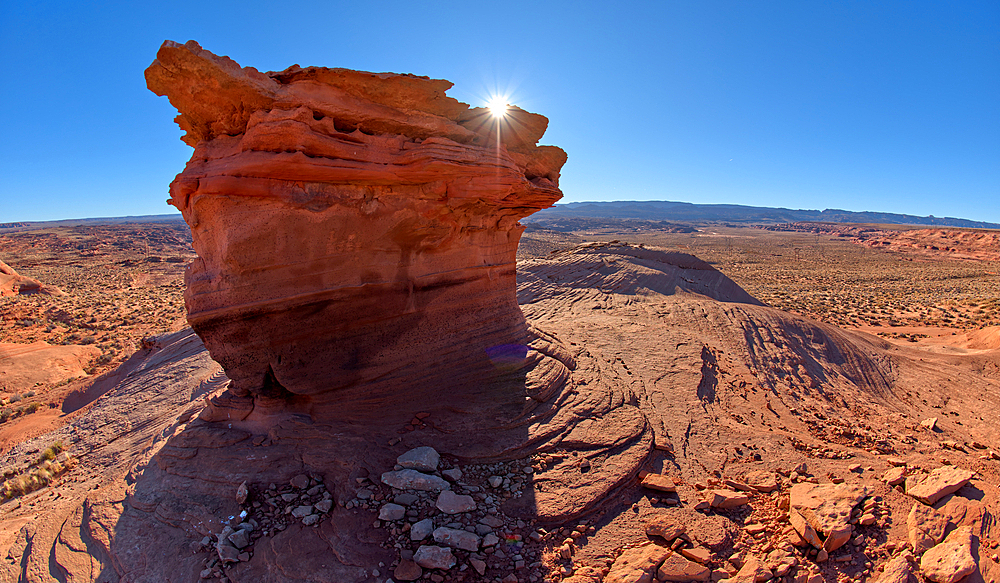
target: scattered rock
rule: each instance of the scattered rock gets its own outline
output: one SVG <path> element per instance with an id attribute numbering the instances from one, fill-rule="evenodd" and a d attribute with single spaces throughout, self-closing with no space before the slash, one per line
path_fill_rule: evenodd
<path id="1" fill-rule="evenodd" d="M 890 486 L 896 486 L 904 482 L 907 472 L 907 468 L 904 466 L 894 466 L 886 471 L 881 478 L 881 480 Z"/>
<path id="2" fill-rule="evenodd" d="M 825 537 L 822 548 L 829 552 L 837 549 L 849 540 L 853 529 L 850 523 L 853 510 L 867 495 L 866 488 L 841 484 L 823 484 L 801 483 L 792 487 L 790 494 L 790 506 L 789 517 L 792 525 L 803 538 L 815 547 L 820 548 L 814 542 L 821 537 Z M 807 523 L 812 529 L 812 533 L 802 525 Z M 795 513 L 799 515 L 803 520 L 794 517 Z"/>
<path id="3" fill-rule="evenodd" d="M 475 571 L 480 575 L 484 575 L 486 570 L 487 565 L 486 562 L 475 558 L 470 558 L 469 562 Z"/>
<path id="4" fill-rule="evenodd" d="M 933 417 L 924 420 L 920 422 L 920 426 L 921 426 L 931 431 L 935 431 L 938 430 L 937 423 L 939 418 Z"/>
<path id="5" fill-rule="evenodd" d="M 956 529 L 941 543 L 926 552 L 921 559 L 920 564 L 921 573 L 928 579 L 936 583 L 955 583 L 976 570 L 977 564 L 972 554 L 972 527 L 965 526 Z"/>
<path id="6" fill-rule="evenodd" d="M 708 490 L 705 494 L 705 499 L 711 507 L 723 509 L 735 508 L 748 503 L 750 499 L 749 495 L 729 490 Z"/>
<path id="7" fill-rule="evenodd" d="M 877 583 L 910 583 L 913 574 L 911 565 L 912 555 L 906 554 L 894 558 L 885 565 L 884 570 Z"/>
<path id="8" fill-rule="evenodd" d="M 244 530 L 238 530 L 228 536 L 228 539 L 236 549 L 242 549 L 246 547 L 250 544 L 250 538 L 248 532 Z"/>
<path id="9" fill-rule="evenodd" d="M 388 503 L 383 505 L 379 513 L 379 519 L 382 520 L 394 521 L 403 519 L 405 515 L 406 510 L 403 506 L 393 503 Z"/>
<path id="10" fill-rule="evenodd" d="M 294 477 L 290 480 L 290 484 L 297 489 L 304 489 L 308 487 L 310 483 L 308 476 L 301 474 Z"/>
<path id="11" fill-rule="evenodd" d="M 413 541 L 422 541 L 432 534 L 434 528 L 432 518 L 426 518 L 413 524 L 410 530 L 410 539 Z"/>
<path id="12" fill-rule="evenodd" d="M 772 574 L 757 555 L 750 555 L 743 564 L 739 571 L 733 577 L 729 579 L 729 583 L 756 583 L 768 580 L 772 577 Z"/>
<path id="13" fill-rule="evenodd" d="M 712 554 L 710 550 L 701 546 L 693 546 L 695 547 L 686 548 L 682 547 L 677 551 L 683 556 L 688 559 L 696 562 L 700 564 L 706 564 L 711 560 Z"/>
<path id="14" fill-rule="evenodd" d="M 246 500 L 249 492 L 246 481 L 243 481 L 238 488 L 236 494 L 236 498 L 237 504 L 242 505 Z"/>
<path id="15" fill-rule="evenodd" d="M 456 563 L 456 559 L 450 548 L 431 545 L 421 545 L 415 553 L 413 559 L 416 564 L 422 567 L 432 569 L 441 569 L 446 570 L 452 568 Z"/>
<path id="16" fill-rule="evenodd" d="M 755 490 L 764 493 L 769 493 L 778 489 L 778 485 L 777 478 L 774 472 L 764 471 L 759 470 L 750 472 L 745 475 L 744 480 L 747 484 Z"/>
<path id="17" fill-rule="evenodd" d="M 476 535 L 467 531 L 444 527 L 439 527 L 433 531 L 433 537 L 435 542 L 446 545 L 450 547 L 473 552 L 479 550 L 480 538 Z"/>
<path id="18" fill-rule="evenodd" d="M 924 476 L 918 476 L 912 475 L 906 478 L 905 490 L 907 494 L 928 505 L 932 505 L 945 496 L 955 492 L 968 483 L 975 474 L 971 471 L 951 466 L 943 466 Z"/>
<path id="19" fill-rule="evenodd" d="M 919 555 L 933 547 L 942 541 L 948 522 L 947 518 L 931 507 L 915 501 L 908 516 L 907 521 L 909 539 L 912 550 Z"/>
<path id="20" fill-rule="evenodd" d="M 401 455 L 397 459 L 397 463 L 404 468 L 427 472 L 431 472 L 436 471 L 439 463 L 440 457 L 438 453 L 434 448 L 427 446 L 423 446 L 412 449 Z"/>
<path id="21" fill-rule="evenodd" d="M 660 566 L 670 553 L 669 549 L 653 544 L 648 544 L 641 546 L 627 549 L 616 559 L 602 583 L 650 583 Z"/>
<path id="22" fill-rule="evenodd" d="M 310 505 L 301 505 L 303 506 L 298 506 L 292 509 L 291 515 L 297 518 L 302 518 L 309 515 L 313 513 L 314 508 Z"/>
<path id="23" fill-rule="evenodd" d="M 476 505 L 475 501 L 471 496 L 465 495 L 459 495 L 450 490 L 444 490 L 439 495 L 436 502 L 436 507 L 443 512 L 447 514 L 458 514 L 471 511 L 476 509 Z"/>
<path id="24" fill-rule="evenodd" d="M 421 567 L 415 562 L 411 560 L 402 559 L 396 568 L 393 573 L 394 578 L 401 581 L 413 581 L 419 579 L 423 574 Z"/>
<path id="25" fill-rule="evenodd" d="M 685 529 L 683 525 L 677 524 L 672 521 L 668 518 L 664 516 L 658 516 L 645 526 L 645 531 L 648 536 L 656 536 L 664 538 L 669 542 L 679 537 L 685 533 Z"/>
<path id="26" fill-rule="evenodd" d="M 653 490 L 670 493 L 676 492 L 676 486 L 673 480 L 666 475 L 650 473 L 644 476 L 641 481 L 642 486 Z"/>
<path id="27" fill-rule="evenodd" d="M 462 471 L 458 468 L 452 468 L 441 471 L 441 474 L 447 479 L 453 482 L 456 482 L 460 480 L 462 476 Z"/>
<path id="28" fill-rule="evenodd" d="M 691 561 L 677 553 L 671 553 L 662 562 L 657 571 L 657 581 L 677 582 L 706 581 L 710 579 L 711 571 L 702 565 Z"/>
<path id="29" fill-rule="evenodd" d="M 402 490 L 439 491 L 447 489 L 449 486 L 446 480 L 437 476 L 422 473 L 412 469 L 404 469 L 402 470 L 386 472 L 381 475 L 381 481 L 388 486 Z"/>

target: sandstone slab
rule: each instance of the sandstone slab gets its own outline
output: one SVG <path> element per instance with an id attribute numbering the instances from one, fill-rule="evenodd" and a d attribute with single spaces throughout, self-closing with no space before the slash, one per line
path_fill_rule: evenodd
<path id="1" fill-rule="evenodd" d="M 648 544 L 638 547 L 633 547 L 622 552 L 612 565 L 604 579 L 604 583 L 652 583 L 659 567 L 671 553 L 669 549 L 653 544 Z"/>
<path id="2" fill-rule="evenodd" d="M 852 511 L 868 494 L 864 487 L 841 484 L 823 484 L 799 483 L 792 487 L 790 494 L 790 514 L 797 514 L 821 537 L 825 537 L 822 548 L 828 552 L 836 550 L 849 540 L 853 529 L 850 523 Z M 815 546 L 807 529 L 799 529 L 803 523 L 796 519 L 792 523 L 801 536 Z"/>
<path id="3" fill-rule="evenodd" d="M 672 493 L 676 492 L 676 486 L 673 480 L 667 476 L 659 474 L 649 473 L 641 479 L 641 486 L 654 490 L 668 493 Z"/>
<path id="4" fill-rule="evenodd" d="M 678 523 L 666 516 L 657 516 L 645 525 L 645 531 L 648 536 L 657 536 L 663 538 L 669 542 L 684 534 L 686 530 L 683 524 Z"/>
<path id="5" fill-rule="evenodd" d="M 445 490 L 450 485 L 441 477 L 416 471 L 411 469 L 402 470 L 387 472 L 382 474 L 381 479 L 382 483 L 398 489 L 407 489 L 423 491 L 438 491 Z"/>
<path id="6" fill-rule="evenodd" d="M 750 496 L 744 493 L 728 490 L 710 490 L 705 492 L 705 499 L 713 508 L 728 509 L 735 508 L 747 504 L 750 500 Z"/>
<path id="7" fill-rule="evenodd" d="M 912 475 L 906 478 L 905 490 L 907 494 L 928 505 L 932 505 L 942 498 L 957 491 L 971 480 L 974 475 L 972 471 L 953 466 L 944 466 L 934 470 L 926 475 Z"/>
<path id="8" fill-rule="evenodd" d="M 891 486 L 896 486 L 902 484 L 906 478 L 907 470 L 905 466 L 894 466 L 890 468 L 882 475 L 881 480 Z"/>
<path id="9" fill-rule="evenodd" d="M 912 550 L 919 555 L 933 547 L 942 541 L 948 524 L 948 518 L 933 508 L 915 501 L 908 515 L 907 522 L 909 542 Z"/>
<path id="10" fill-rule="evenodd" d="M 928 579 L 936 583 L 955 583 L 975 571 L 977 567 L 976 561 L 972 554 L 972 527 L 960 527 L 954 531 L 941 543 L 924 553 L 920 562 L 920 571 Z"/>
<path id="11" fill-rule="evenodd" d="M 709 581 L 711 576 L 711 570 L 705 566 L 689 560 L 680 554 L 675 552 L 667 556 L 663 561 L 657 570 L 657 581 L 677 582 Z"/>
<path id="12" fill-rule="evenodd" d="M 886 564 L 880 577 L 878 578 L 877 583 L 911 583 L 913 580 L 913 570 L 911 564 L 912 556 L 906 555 L 902 555 L 892 559 Z"/>

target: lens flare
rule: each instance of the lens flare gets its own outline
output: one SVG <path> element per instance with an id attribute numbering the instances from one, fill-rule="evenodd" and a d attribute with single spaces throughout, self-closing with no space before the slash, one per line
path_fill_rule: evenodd
<path id="1" fill-rule="evenodd" d="M 506 98 L 501 96 L 498 96 L 491 98 L 486 107 L 490 110 L 492 116 L 495 118 L 504 118 L 508 109 L 508 105 L 506 102 Z"/>

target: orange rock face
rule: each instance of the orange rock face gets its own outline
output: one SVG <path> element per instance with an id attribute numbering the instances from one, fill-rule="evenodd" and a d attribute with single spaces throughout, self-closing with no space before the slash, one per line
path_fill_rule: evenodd
<path id="1" fill-rule="evenodd" d="M 148 88 L 167 97 L 181 113 L 176 119 L 195 152 L 184 170 L 171 185 L 171 201 L 191 227 L 198 258 L 188 269 L 186 300 L 190 322 L 233 382 L 229 394 L 205 414 L 206 419 L 250 419 L 284 413 L 363 418 L 403 391 L 412 410 L 447 397 L 460 407 L 464 399 L 488 400 L 474 388 L 503 368 L 503 359 L 531 360 L 533 339 L 515 299 L 515 253 L 522 230 L 518 220 L 559 200 L 558 173 L 567 156 L 559 148 L 535 145 L 547 127 L 546 118 L 512 107 L 502 120 L 446 96 L 450 82 L 409 75 L 294 66 L 279 73 L 262 73 L 211 53 L 192 42 L 183 45 L 166 41 L 146 73 Z"/>

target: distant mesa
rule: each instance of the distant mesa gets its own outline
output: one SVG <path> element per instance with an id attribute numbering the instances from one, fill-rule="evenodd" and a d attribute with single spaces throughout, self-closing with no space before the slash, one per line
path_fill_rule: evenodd
<path id="1" fill-rule="evenodd" d="M 762 207 L 728 204 L 699 204 L 669 201 L 614 201 L 610 202 L 583 202 L 562 204 L 535 214 L 530 221 L 545 224 L 560 220 L 594 218 L 653 221 L 707 221 L 730 222 L 740 224 L 765 224 L 807 222 L 854 223 L 943 226 L 967 228 L 1000 229 L 1000 224 L 949 217 L 919 216 L 903 214 L 865 211 L 859 212 L 836 209 L 815 210 Z"/>
<path id="2" fill-rule="evenodd" d="M 56 287 L 43 284 L 35 279 L 19 275 L 16 271 L 5 263 L 0 260 L 0 297 L 20 295 L 40 294 L 51 295 L 66 295 L 63 291 Z"/>
<path id="3" fill-rule="evenodd" d="M 515 254 L 523 228 L 517 221 L 561 198 L 557 180 L 567 155 L 557 147 L 536 145 L 547 127 L 546 118 L 512 106 L 499 122 L 486 108 L 472 108 L 444 94 L 451 82 L 410 75 L 295 66 L 280 72 L 263 73 L 202 49 L 193 41 L 182 45 L 166 41 L 145 76 L 152 92 L 167 96 L 180 113 L 176 119 L 195 152 L 183 172 L 171 184 L 171 200 L 191 227 L 197 258 L 187 271 L 187 319 L 232 381 L 229 393 L 215 400 L 203 418 L 256 423 L 294 413 L 315 419 L 383 417 L 385 404 L 405 400 L 407 410 L 436 406 L 445 394 L 455 408 L 522 406 L 524 392 L 506 394 L 484 382 L 499 374 L 489 358 L 493 347 L 511 345 L 533 346 L 520 362 L 561 380 L 572 359 L 548 354 L 536 344 L 550 344 L 528 327 L 515 299 Z"/>

